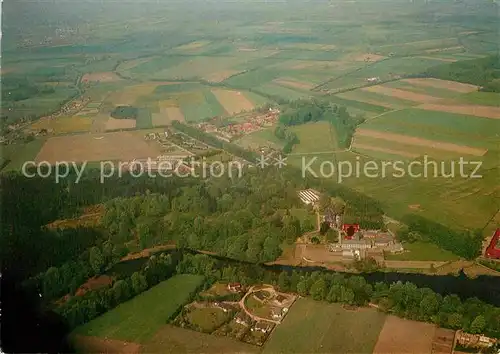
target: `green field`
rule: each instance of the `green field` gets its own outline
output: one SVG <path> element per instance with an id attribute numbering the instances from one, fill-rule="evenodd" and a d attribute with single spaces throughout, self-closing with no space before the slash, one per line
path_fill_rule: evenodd
<path id="1" fill-rule="evenodd" d="M 430 111 L 418 109 L 406 109 L 399 111 L 389 113 L 375 119 L 366 122 L 359 127 L 363 128 L 384 131 L 423 138 L 431 140 L 453 143 L 466 146 L 486 148 L 499 149 L 499 144 L 497 133 L 500 129 L 500 120 L 451 113 Z"/>
<path id="2" fill-rule="evenodd" d="M 310 299 L 299 299 L 292 306 L 283 323 L 276 327 L 264 347 L 262 354 L 283 353 L 372 353 L 385 319 L 385 315 L 373 309 L 360 308 L 354 311 L 344 310 L 341 305 L 314 301 Z"/>
<path id="3" fill-rule="evenodd" d="M 457 100 L 464 103 L 471 104 L 500 107 L 500 93 L 488 92 L 469 92 L 471 93 L 464 94 L 457 97 Z"/>
<path id="4" fill-rule="evenodd" d="M 317 122 L 313 123 L 309 123 L 297 126 L 291 127 L 290 130 L 296 133 L 299 140 L 299 144 L 295 145 L 292 151 L 293 154 L 322 152 L 329 152 L 338 149 L 334 128 L 329 122 Z"/>
<path id="5" fill-rule="evenodd" d="M 28 143 L 22 144 L 11 145 L 3 146 L 0 149 L 2 158 L 11 160 L 1 171 L 20 171 L 25 161 L 34 161 L 38 153 L 47 139 L 41 138 L 35 140 Z"/>
<path id="6" fill-rule="evenodd" d="M 250 133 L 245 135 L 239 139 L 234 142 L 248 149 L 253 149 L 257 148 L 261 146 L 271 146 L 277 148 L 282 148 L 285 143 L 274 135 L 274 128 L 268 128 L 270 129 L 265 129 Z"/>
<path id="7" fill-rule="evenodd" d="M 181 306 L 187 302 L 191 295 L 203 283 L 203 277 L 192 275 L 178 275 L 159 284 L 88 323 L 76 329 L 73 334 L 89 336 L 105 337 L 132 342 L 143 343 L 152 338 L 155 333 L 164 325 L 169 317 Z"/>
<path id="8" fill-rule="evenodd" d="M 386 87 L 395 88 L 407 91 L 423 94 L 429 95 L 434 97 L 445 98 L 454 98 L 461 95 L 461 94 L 455 91 L 438 88 L 431 87 L 427 86 L 426 87 L 415 85 L 411 85 L 413 84 L 403 81 L 392 81 L 394 82 L 385 83 L 384 86 Z"/>
<path id="9" fill-rule="evenodd" d="M 461 258 L 452 253 L 448 251 L 442 249 L 435 245 L 435 244 L 419 242 L 412 243 L 405 243 L 404 247 L 407 252 L 400 254 L 391 255 L 387 253 L 385 257 L 388 260 L 411 261 L 455 261 Z"/>
<path id="10" fill-rule="evenodd" d="M 244 354 L 259 353 L 260 349 L 258 346 L 250 345 L 229 337 L 212 335 L 168 325 L 162 327 L 152 339 L 143 345 L 142 350 L 143 353 L 166 353 L 177 354 L 200 353 L 220 354 L 221 353 L 239 353 Z"/>

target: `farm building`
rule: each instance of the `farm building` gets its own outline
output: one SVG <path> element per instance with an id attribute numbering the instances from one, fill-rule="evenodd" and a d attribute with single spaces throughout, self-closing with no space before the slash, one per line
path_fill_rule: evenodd
<path id="1" fill-rule="evenodd" d="M 234 292 L 241 292 L 242 290 L 242 285 L 239 283 L 229 283 L 227 287 L 229 291 Z"/>
<path id="2" fill-rule="evenodd" d="M 251 327 L 251 331 L 259 331 L 263 333 L 268 333 L 272 328 L 272 326 L 273 325 L 262 322 L 258 322 L 252 329 Z"/>
<path id="3" fill-rule="evenodd" d="M 461 345 L 468 347 L 473 347 L 488 348 L 493 346 L 496 342 L 496 340 L 482 335 L 475 335 L 463 332 L 464 331 L 458 331 L 456 335 L 456 341 Z"/>
<path id="4" fill-rule="evenodd" d="M 487 249 L 486 250 L 485 255 L 487 258 L 500 259 L 500 228 L 497 228 L 489 245 Z"/>
<path id="5" fill-rule="evenodd" d="M 313 204 L 319 201 L 320 197 L 318 192 L 314 190 L 310 189 L 306 189 L 308 190 L 303 190 L 298 192 L 299 197 L 303 203 L 307 204 L 305 205 Z"/>

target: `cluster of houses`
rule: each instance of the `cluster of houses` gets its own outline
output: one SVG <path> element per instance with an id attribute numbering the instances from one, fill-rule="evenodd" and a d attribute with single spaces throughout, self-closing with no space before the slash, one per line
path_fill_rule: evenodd
<path id="1" fill-rule="evenodd" d="M 206 122 L 198 124 L 198 128 L 208 133 L 215 134 L 220 140 L 230 141 L 233 137 L 254 132 L 266 127 L 271 127 L 275 124 L 279 117 L 280 110 L 278 109 L 269 108 L 269 111 L 264 114 L 248 117 L 246 121 L 241 123 L 233 123 L 220 127 L 218 127 L 212 123 Z"/>
<path id="2" fill-rule="evenodd" d="M 472 334 L 466 333 L 460 330 L 455 334 L 456 343 L 462 345 L 460 346 L 475 348 L 490 348 L 494 346 L 497 340 L 478 334 Z"/>

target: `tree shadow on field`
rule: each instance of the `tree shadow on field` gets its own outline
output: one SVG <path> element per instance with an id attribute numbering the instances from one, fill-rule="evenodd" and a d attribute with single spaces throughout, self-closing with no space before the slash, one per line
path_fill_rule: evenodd
<path id="1" fill-rule="evenodd" d="M 2 271 L 1 278 L 1 316 L 0 347 L 2 352 L 9 353 L 71 353 L 75 352 L 71 346 L 67 343 L 67 336 L 69 332 L 69 328 L 61 317 L 52 311 L 42 311 L 40 298 L 37 292 L 28 292 L 20 287 L 20 279 L 14 275 Z"/>

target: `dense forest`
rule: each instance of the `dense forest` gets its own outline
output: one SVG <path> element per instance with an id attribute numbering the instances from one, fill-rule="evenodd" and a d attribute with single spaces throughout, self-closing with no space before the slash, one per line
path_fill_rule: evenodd
<path id="1" fill-rule="evenodd" d="M 313 99 L 300 99 L 289 103 L 280 116 L 279 123 L 285 127 L 305 124 L 311 122 L 326 121 L 331 123 L 335 129 L 337 137 L 338 144 L 340 148 L 347 148 L 350 143 L 356 127 L 365 120 L 362 118 L 350 116 L 345 107 L 336 105 L 325 100 Z M 286 134 L 286 130 L 282 129 L 276 129 L 275 133 L 278 138 L 285 139 L 287 143 L 292 145 L 298 142 L 293 135 Z"/>
<path id="2" fill-rule="evenodd" d="M 438 78 L 439 79 L 455 81 L 477 85 L 481 87 L 481 91 L 496 92 L 500 92 L 500 57 L 498 54 L 483 58 L 473 59 L 444 64 L 432 67 L 422 74 L 422 76 Z"/>

